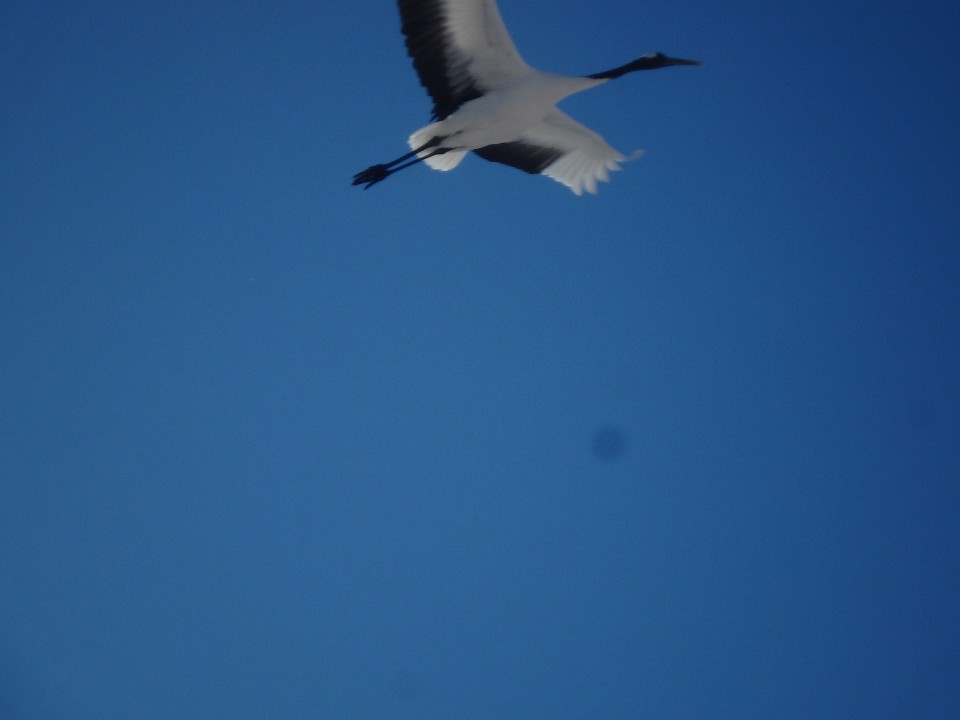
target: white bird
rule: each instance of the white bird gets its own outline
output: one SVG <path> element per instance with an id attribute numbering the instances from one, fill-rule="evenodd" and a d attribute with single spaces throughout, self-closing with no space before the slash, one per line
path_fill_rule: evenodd
<path id="1" fill-rule="evenodd" d="M 355 175 L 352 183 L 369 188 L 395 172 L 422 161 L 435 170 L 452 170 L 471 150 L 484 159 L 509 165 L 533 174 L 544 174 L 562 183 L 579 196 L 585 190 L 595 194 L 598 180 L 608 181 L 608 170 L 618 170 L 627 157 L 607 144 L 601 136 L 560 111 L 555 104 L 566 97 L 634 71 L 654 69 L 675 65 L 702 65 L 696 61 L 671 58 L 659 53 L 647 54 L 624 65 L 588 76 L 568 76 L 541 71 L 526 64 L 516 49 L 504 25 L 495 0 L 397 0 L 407 49 L 421 82 L 433 100 L 433 123 L 414 132 L 407 141 L 412 151 L 388 163 L 374 165 Z"/>

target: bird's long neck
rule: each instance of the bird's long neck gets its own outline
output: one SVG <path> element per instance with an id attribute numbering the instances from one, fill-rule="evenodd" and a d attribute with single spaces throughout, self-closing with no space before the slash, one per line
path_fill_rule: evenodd
<path id="1" fill-rule="evenodd" d="M 606 80 L 618 78 L 625 74 L 636 71 L 656 69 L 676 65 L 701 65 L 700 61 L 693 61 L 667 57 L 661 53 L 653 53 L 641 57 L 618 67 L 590 75 L 585 76 L 596 80 Z"/>
<path id="2" fill-rule="evenodd" d="M 634 60 L 629 63 L 617 67 L 612 69 L 588 75 L 586 77 L 597 80 L 607 80 L 619 78 L 623 75 L 643 68 L 637 67 L 638 60 Z"/>

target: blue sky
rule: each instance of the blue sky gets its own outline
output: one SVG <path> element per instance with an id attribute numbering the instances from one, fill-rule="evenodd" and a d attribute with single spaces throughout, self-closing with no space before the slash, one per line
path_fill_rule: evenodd
<path id="1" fill-rule="evenodd" d="M 0 571 L 0 714 L 5 718 L 309 718 L 381 719 L 957 718 L 960 707 L 960 347 L 959 77 L 954 68 L 960 13 L 956 3 L 570 2 L 551 4 L 501 0 L 502 14 L 530 64 L 566 73 L 594 73 L 656 49 L 707 64 L 632 75 L 562 104 L 621 151 L 648 150 L 594 196 L 577 198 L 558 183 L 471 158 L 450 174 L 414 167 L 365 192 L 348 184 L 354 171 L 398 155 L 431 108 L 405 56 L 393 2 L 65 3 L 39 1 L 0 9 Z M 620 452 L 597 453 L 598 436 L 620 438 Z"/>

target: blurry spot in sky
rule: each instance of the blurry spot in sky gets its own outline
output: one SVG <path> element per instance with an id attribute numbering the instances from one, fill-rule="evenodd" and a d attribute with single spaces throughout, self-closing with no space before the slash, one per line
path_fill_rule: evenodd
<path id="1" fill-rule="evenodd" d="M 613 461 L 617 460 L 625 453 L 627 446 L 627 441 L 625 435 L 618 427 L 611 425 L 605 425 L 596 431 L 593 435 L 591 442 L 592 453 L 599 459 L 603 461 Z"/>

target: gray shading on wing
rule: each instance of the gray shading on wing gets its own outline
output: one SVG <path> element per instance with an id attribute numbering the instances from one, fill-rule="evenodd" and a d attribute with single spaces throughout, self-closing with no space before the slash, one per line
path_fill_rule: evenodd
<path id="1" fill-rule="evenodd" d="M 585 191 L 595 194 L 598 181 L 608 181 L 609 171 L 621 169 L 619 163 L 638 156 L 627 157 L 607 144 L 600 135 L 574 120 L 555 107 L 540 121 L 523 132 L 517 141 L 487 146 L 473 151 L 482 158 L 514 167 L 529 173 L 543 174 L 565 185 L 578 195 Z"/>
<path id="2" fill-rule="evenodd" d="M 426 88 L 434 104 L 433 119 L 443 120 L 463 104 L 513 80 L 530 69 L 519 55 L 504 25 L 494 0 L 398 0 L 402 31 L 406 38 L 406 46 L 422 85 Z"/>

